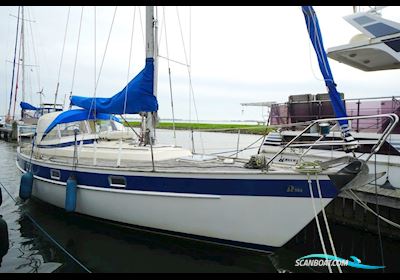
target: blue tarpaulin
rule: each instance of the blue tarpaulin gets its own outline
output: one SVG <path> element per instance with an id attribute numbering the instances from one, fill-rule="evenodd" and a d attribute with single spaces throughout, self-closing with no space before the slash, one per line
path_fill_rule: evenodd
<path id="1" fill-rule="evenodd" d="M 56 127 L 58 124 L 74 122 L 76 121 L 91 120 L 97 119 L 104 120 L 108 120 L 113 119 L 111 120 L 119 121 L 117 118 L 109 114 L 99 113 L 97 113 L 95 117 L 92 111 L 90 114 L 89 111 L 84 109 L 75 109 L 71 110 L 65 111 L 58 115 L 53 121 L 46 129 L 43 134 L 42 140 L 54 127 Z"/>
<path id="2" fill-rule="evenodd" d="M 21 109 L 26 110 L 38 110 L 40 109 L 26 102 L 20 102 L 20 105 Z"/>
<path id="3" fill-rule="evenodd" d="M 141 112 L 154 112 L 158 110 L 158 103 L 156 97 L 153 93 L 154 73 L 154 58 L 146 58 L 146 63 L 145 67 L 137 76 L 133 78 L 123 90 L 109 98 L 91 98 L 79 96 L 71 96 L 71 104 L 85 109 L 91 111 L 102 113 L 117 114 L 135 114 Z"/>
<path id="4" fill-rule="evenodd" d="M 343 117 L 347 117 L 345 107 L 343 101 L 340 96 L 336 89 L 336 85 L 333 79 L 333 77 L 324 47 L 321 33 L 317 17 L 315 12 L 312 6 L 302 6 L 302 10 L 304 14 L 305 19 L 310 38 L 316 53 L 318 59 L 319 67 L 324 78 L 326 86 L 327 86 L 333 109 L 336 117 L 339 118 Z M 349 136 L 349 128 L 347 119 L 339 121 L 341 129 L 345 136 Z"/>

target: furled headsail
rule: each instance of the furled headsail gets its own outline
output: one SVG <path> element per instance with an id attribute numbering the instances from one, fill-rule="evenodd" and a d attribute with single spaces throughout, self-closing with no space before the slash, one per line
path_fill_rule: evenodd
<path id="1" fill-rule="evenodd" d="M 320 69 L 325 81 L 332 104 L 333 109 L 336 117 L 338 118 L 347 117 L 345 107 L 342 99 L 337 91 L 336 87 L 324 47 L 321 33 L 317 17 L 315 12 L 312 6 L 302 6 L 302 9 L 305 19 L 309 35 L 317 56 Z M 347 119 L 338 121 L 346 142 L 355 141 L 350 132 L 350 128 Z"/>
<path id="2" fill-rule="evenodd" d="M 143 70 L 129 82 L 127 86 L 122 90 L 120 92 L 109 98 L 91 98 L 79 96 L 71 96 L 71 104 L 85 109 L 90 111 L 94 111 L 97 113 L 120 114 L 135 114 L 141 112 L 154 112 L 158 110 L 158 104 L 156 96 L 153 94 L 154 74 L 154 58 L 146 58 L 146 64 Z"/>

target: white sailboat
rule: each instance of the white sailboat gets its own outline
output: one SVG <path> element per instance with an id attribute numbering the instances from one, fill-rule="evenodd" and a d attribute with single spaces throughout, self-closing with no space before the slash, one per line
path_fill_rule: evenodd
<path id="1" fill-rule="evenodd" d="M 15 112 L 17 99 L 17 95 L 19 75 L 19 66 L 21 66 L 21 75 L 22 93 L 21 103 L 24 104 L 31 105 L 24 102 L 26 93 L 25 84 L 26 79 L 25 70 L 25 31 L 24 24 L 25 26 L 24 7 L 22 6 L 18 8 L 17 22 L 17 26 L 14 55 L 13 70 L 11 88 L 10 101 L 8 111 L 8 115 L 6 116 L 5 127 L 12 129 L 12 122 L 14 122 L 15 116 Z M 21 120 L 16 121 L 17 123 L 17 132 L 21 131 L 23 135 L 24 134 L 31 135 L 33 136 L 35 127 L 32 123 L 26 124 L 22 121 L 24 114 L 25 110 L 32 109 L 27 107 L 22 109 L 21 114 Z M 18 65 L 17 70 L 15 91 L 13 86 L 14 84 L 14 80 L 15 66 Z M 18 41 L 18 37 L 20 38 L 19 43 L 20 41 L 18 60 L 16 63 Z M 12 100 L 14 99 L 14 108 L 12 116 L 11 114 Z M 21 29 L 18 28 L 21 21 Z"/>
<path id="2" fill-rule="evenodd" d="M 4 126 L 12 131 L 13 127 L 13 122 L 16 129 L 16 136 L 19 142 L 20 137 L 33 137 L 39 117 L 49 112 L 62 111 L 63 109 L 61 104 L 49 106 L 49 104 L 42 103 L 42 98 L 43 90 L 39 91 L 40 97 L 40 106 L 37 107 L 32 105 L 27 102 L 27 93 L 26 86 L 29 76 L 26 70 L 27 66 L 31 68 L 31 72 L 33 72 L 32 67 L 38 67 L 38 65 L 31 65 L 26 63 L 26 58 L 28 53 L 26 49 L 27 34 L 25 25 L 25 21 L 29 22 L 32 21 L 25 16 L 25 7 L 23 6 L 18 7 L 17 24 L 14 52 L 13 68 L 11 85 L 11 89 L 7 116 L 5 118 Z M 19 105 L 21 111 L 20 118 L 16 114 L 18 100 L 20 100 Z M 21 84 L 20 99 L 18 96 L 18 89 Z M 15 68 L 17 68 L 16 74 L 15 72 Z"/>
<path id="3" fill-rule="evenodd" d="M 190 151 L 179 147 L 156 143 L 155 117 L 158 107 L 156 96 L 157 66 L 157 46 L 154 37 L 157 27 L 153 7 L 146 7 L 146 64 L 143 70 L 119 93 L 110 98 L 89 98 L 72 96 L 71 103 L 85 109 L 79 109 L 46 114 L 39 119 L 37 131 L 33 145 L 20 146 L 17 151 L 17 166 L 22 174 L 20 195 L 23 199 L 32 196 L 48 203 L 77 213 L 158 232 L 249 249 L 265 251 L 271 251 L 284 245 L 303 228 L 331 201 L 336 197 L 341 188 L 365 184 L 371 177 L 364 162 L 348 157 L 333 161 L 291 167 L 267 158 L 260 154 L 247 161 L 238 159 L 194 154 Z M 96 128 L 96 120 L 110 120 L 110 114 L 139 113 L 147 119 L 137 142 L 127 139 L 104 141 Z M 389 128 L 382 137 L 386 138 L 399 119 L 391 115 L 383 115 L 390 120 Z M 343 121 L 348 118 L 337 118 L 330 121 Z M 318 119 L 314 125 L 326 122 Z M 380 148 L 381 142 L 378 141 L 375 150 Z"/>

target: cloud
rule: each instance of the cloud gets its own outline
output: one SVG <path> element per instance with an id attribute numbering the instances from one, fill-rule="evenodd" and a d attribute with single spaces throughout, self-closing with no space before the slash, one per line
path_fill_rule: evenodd
<path id="1" fill-rule="evenodd" d="M 241 112 L 240 102 L 272 101 L 285 102 L 290 94 L 318 93 L 325 92 L 325 87 L 320 75 L 315 55 L 310 44 L 303 16 L 300 7 L 205 7 L 165 7 L 165 20 L 162 7 L 158 9 L 159 20 L 160 54 L 191 65 L 192 81 L 200 119 L 239 119 Z M 125 85 L 144 65 L 144 41 L 143 26 L 145 18 L 144 8 L 136 8 L 131 62 L 129 56 L 134 7 L 118 7 L 97 90 L 96 96 L 110 96 L 122 89 Z M 58 77 L 68 7 L 49 7 L 40 6 L 26 8 L 30 17 L 36 21 L 32 26 L 40 73 L 40 88 L 35 68 L 27 77 L 27 94 L 36 105 L 40 98 L 35 92 L 43 86 L 47 101 L 53 101 Z M 83 17 L 77 65 L 73 90 L 76 95 L 93 96 L 95 81 L 99 73 L 115 7 L 96 7 L 96 72 L 95 76 L 94 7 L 85 7 Z M 355 97 L 395 95 L 398 84 L 396 71 L 366 73 L 329 60 L 339 91 L 345 92 L 346 97 Z M 0 103 L 0 115 L 6 113 L 11 82 L 11 64 L 4 62 L 13 58 L 16 22 L 9 14 L 16 14 L 17 7 L 1 7 L 0 12 L 0 32 L 5 36 L 0 47 L 0 76 L 2 80 Z M 326 48 L 345 44 L 357 31 L 341 18 L 353 11 L 351 7 L 325 7 L 315 7 L 318 16 Z M 71 92 L 81 7 L 72 6 L 63 60 L 60 76 L 59 103 Z M 189 88 L 187 67 L 171 62 L 175 113 L 178 118 L 189 118 Z M 159 88 L 160 116 L 171 118 L 170 97 L 166 60 L 159 59 Z M 26 26 L 28 45 L 26 62 L 34 63 L 33 45 L 30 26 Z M 261 109 L 248 107 L 245 111 L 249 118 L 261 119 Z M 166 47 L 165 34 L 168 40 L 168 53 Z M 194 118 L 193 106 L 190 117 Z"/>

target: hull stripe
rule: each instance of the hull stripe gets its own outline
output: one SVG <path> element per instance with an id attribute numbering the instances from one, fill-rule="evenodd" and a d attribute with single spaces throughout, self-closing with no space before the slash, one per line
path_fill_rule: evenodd
<path id="1" fill-rule="evenodd" d="M 79 185 L 83 185 L 101 188 L 120 190 L 155 192 L 176 193 L 211 195 L 227 195 L 250 196 L 265 196 L 288 197 L 310 197 L 309 187 L 306 179 L 297 180 L 247 179 L 218 179 L 214 178 L 210 179 L 204 178 L 172 178 L 129 175 L 129 170 L 125 176 L 126 184 L 125 188 L 110 186 L 110 181 L 109 176 L 114 174 L 82 172 L 74 171 Z M 335 186 L 328 180 L 320 180 L 320 184 L 323 198 L 333 198 L 337 196 L 338 192 Z M 42 166 L 33 163 L 33 173 L 37 176 L 49 180 L 53 180 L 50 176 L 50 168 Z M 71 170 L 56 169 L 60 171 L 60 182 L 65 183 L 72 172 Z M 23 170 L 27 170 L 27 163 L 24 159 L 18 158 L 18 164 Z M 314 197 L 318 197 L 316 182 L 312 181 Z"/>

